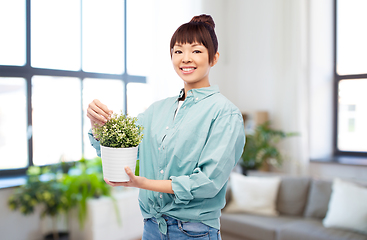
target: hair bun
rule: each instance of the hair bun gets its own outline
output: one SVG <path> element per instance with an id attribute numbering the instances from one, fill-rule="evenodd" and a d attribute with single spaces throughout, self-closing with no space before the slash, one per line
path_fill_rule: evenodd
<path id="1" fill-rule="evenodd" d="M 215 24 L 213 19 L 210 15 L 202 14 L 203 15 L 195 16 L 193 17 L 190 22 L 200 23 L 204 23 L 209 25 L 210 27 L 214 29 L 215 28 Z"/>

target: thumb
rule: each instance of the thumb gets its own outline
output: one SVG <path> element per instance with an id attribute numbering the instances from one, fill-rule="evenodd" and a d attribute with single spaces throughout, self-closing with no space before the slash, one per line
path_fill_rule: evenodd
<path id="1" fill-rule="evenodd" d="M 134 177 L 135 176 L 133 172 L 131 171 L 130 167 L 126 166 L 125 169 L 125 171 L 130 178 L 130 179 Z"/>

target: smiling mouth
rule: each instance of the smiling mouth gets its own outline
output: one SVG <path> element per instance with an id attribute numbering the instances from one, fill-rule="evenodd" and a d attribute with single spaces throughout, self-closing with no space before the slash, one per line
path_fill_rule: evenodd
<path id="1" fill-rule="evenodd" d="M 193 72 L 196 68 L 195 67 L 192 67 L 188 68 L 181 68 L 179 69 L 185 73 L 189 73 Z"/>

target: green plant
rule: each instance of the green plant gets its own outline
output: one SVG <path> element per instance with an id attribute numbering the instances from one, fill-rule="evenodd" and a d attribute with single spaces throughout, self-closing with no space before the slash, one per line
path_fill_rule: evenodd
<path id="1" fill-rule="evenodd" d="M 130 117 L 125 115 L 122 113 L 118 115 L 117 114 L 113 114 L 110 120 L 106 122 L 103 126 L 96 124 L 93 130 L 93 133 L 96 138 L 99 139 L 101 145 L 107 147 L 120 148 L 124 148 L 135 147 L 139 145 L 143 137 L 142 131 L 143 127 L 139 125 L 136 126 L 137 118 Z"/>
<path id="2" fill-rule="evenodd" d="M 44 167 L 42 168 L 33 166 L 29 168 L 27 172 L 28 178 L 26 184 L 16 189 L 14 193 L 9 197 L 8 202 L 10 209 L 14 210 L 18 210 L 25 215 L 32 214 L 36 205 L 41 205 L 42 208 L 41 217 L 45 217 L 47 215 L 51 217 L 53 222 L 53 233 L 54 239 L 58 239 L 58 234 L 56 228 L 56 218 L 58 214 L 67 212 L 72 206 L 65 195 L 66 189 L 61 180 L 55 173 L 51 172 L 49 167 Z M 46 179 L 44 180 L 40 179 L 42 175 Z"/>
<path id="3" fill-rule="evenodd" d="M 280 140 L 293 136 L 297 135 L 297 133 L 286 133 L 279 130 L 275 130 L 270 127 L 270 123 L 269 121 L 257 126 L 252 134 L 246 134 L 246 142 L 244 147 L 244 151 L 241 157 L 242 159 L 241 163 L 242 167 L 247 170 L 252 169 L 257 169 L 261 167 L 265 162 L 273 165 L 280 166 L 283 161 L 283 157 L 276 145 Z"/>
<path id="4" fill-rule="evenodd" d="M 103 179 L 102 168 L 102 164 L 101 159 L 98 157 L 92 160 L 87 160 L 83 158 L 77 163 L 75 167 L 70 169 L 70 174 L 64 175 L 63 180 L 63 185 L 66 187 L 65 196 L 72 206 L 76 206 L 78 210 L 78 218 L 81 229 L 84 227 L 84 224 L 87 217 L 87 200 L 93 198 L 98 198 L 102 196 L 109 196 L 114 202 L 116 209 L 117 207 L 114 199 L 111 195 L 111 187 L 105 183 Z M 120 222 L 118 214 L 117 216 L 118 221 Z"/>
<path id="5" fill-rule="evenodd" d="M 17 188 L 13 194 L 9 197 L 8 204 L 9 208 L 13 210 L 19 210 L 23 215 L 32 214 L 36 206 L 40 205 L 42 207 L 41 218 L 47 215 L 52 217 L 54 224 L 54 239 L 58 238 L 55 225 L 57 214 L 66 213 L 76 206 L 78 213 L 79 224 L 82 229 L 87 216 L 87 200 L 91 198 L 97 198 L 103 196 L 109 196 L 113 201 L 116 209 L 117 219 L 120 223 L 120 216 L 118 215 L 117 206 L 114 199 L 111 195 L 111 187 L 105 183 L 103 179 L 101 158 L 97 158 L 90 160 L 82 159 L 74 163 L 67 163 L 63 162 L 52 166 L 38 167 L 33 166 L 28 169 L 27 174 L 28 178 L 26 184 Z"/>

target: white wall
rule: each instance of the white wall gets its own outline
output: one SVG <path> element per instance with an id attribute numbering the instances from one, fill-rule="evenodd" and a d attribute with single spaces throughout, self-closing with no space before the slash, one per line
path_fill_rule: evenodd
<path id="1" fill-rule="evenodd" d="M 320 177 L 340 177 L 351 178 L 352 176 L 367 177 L 367 167 L 359 166 L 349 166 L 334 164 L 310 163 L 308 159 L 330 156 L 332 149 L 332 83 L 333 79 L 332 10 L 332 0 L 234 0 L 203 0 L 202 8 L 204 12 L 212 15 L 216 23 L 216 30 L 219 41 L 220 60 L 216 66 L 212 69 L 210 79 L 213 84 L 218 84 L 223 94 L 244 112 L 252 114 L 256 111 L 268 111 L 274 127 L 287 131 L 295 131 L 300 133 L 300 137 L 291 138 L 283 142 L 280 147 L 286 155 L 287 161 L 281 171 L 292 174 L 305 174 Z"/>
<path id="2" fill-rule="evenodd" d="M 218 84 L 222 93 L 242 110 L 248 111 L 261 110 L 271 110 L 271 102 L 273 98 L 273 89 L 278 66 L 274 65 L 275 59 L 275 52 L 279 50 L 279 34 L 276 29 L 282 28 L 274 10 L 276 7 L 275 1 L 237 1 L 233 0 L 225 1 L 219 0 L 211 1 L 207 0 L 203 2 L 203 11 L 212 15 L 216 23 L 216 31 L 218 36 L 219 44 L 220 59 L 217 65 L 212 69 L 210 79 L 213 84 Z"/>
<path id="3" fill-rule="evenodd" d="M 203 11 L 212 14 L 217 24 L 217 33 L 219 40 L 219 51 L 221 55 L 219 63 L 212 69 L 210 81 L 219 85 L 222 93 L 239 107 L 242 112 L 252 114 L 256 111 L 268 111 L 274 127 L 287 131 L 295 131 L 301 133 L 302 137 L 285 140 L 281 147 L 287 157 L 288 161 L 284 166 L 284 170 L 291 173 L 303 173 L 308 170 L 307 137 L 307 108 L 307 45 L 307 16 L 308 8 L 307 1 L 269 0 L 262 0 L 258 1 L 246 0 L 238 1 L 234 0 L 224 1 L 218 0 L 214 1 L 204 0 L 203 5 Z"/>

